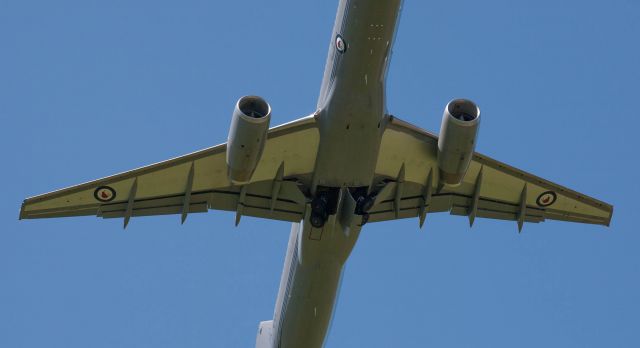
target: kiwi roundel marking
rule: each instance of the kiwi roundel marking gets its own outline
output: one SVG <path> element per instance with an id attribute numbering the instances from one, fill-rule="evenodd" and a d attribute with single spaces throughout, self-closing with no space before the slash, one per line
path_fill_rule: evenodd
<path id="1" fill-rule="evenodd" d="M 115 199 L 116 195 L 116 191 L 112 188 L 108 186 L 101 186 L 97 188 L 96 188 L 94 192 L 94 195 L 95 199 L 101 202 L 109 202 Z"/>
<path id="2" fill-rule="evenodd" d="M 536 201 L 537 205 L 541 206 L 542 207 L 547 207 L 553 204 L 554 204 L 557 199 L 557 195 L 555 192 L 551 191 L 546 191 L 539 195 Z"/>

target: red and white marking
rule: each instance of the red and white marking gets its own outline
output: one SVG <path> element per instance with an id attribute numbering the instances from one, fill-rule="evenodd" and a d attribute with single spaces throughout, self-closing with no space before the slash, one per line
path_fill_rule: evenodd
<path id="1" fill-rule="evenodd" d="M 98 200 L 102 202 L 107 202 L 113 200 L 115 197 L 115 192 L 112 188 L 108 187 L 104 186 L 106 187 L 98 187 L 94 193 L 94 197 Z"/>
<path id="2" fill-rule="evenodd" d="M 555 193 L 548 191 L 550 192 L 545 192 L 540 195 L 537 200 L 537 204 L 540 206 L 544 207 L 552 205 L 556 200 L 557 197 Z"/>
<path id="3" fill-rule="evenodd" d="M 344 53 L 344 52 L 346 49 L 346 44 L 343 39 L 339 34 L 336 38 L 336 48 L 340 53 Z"/>

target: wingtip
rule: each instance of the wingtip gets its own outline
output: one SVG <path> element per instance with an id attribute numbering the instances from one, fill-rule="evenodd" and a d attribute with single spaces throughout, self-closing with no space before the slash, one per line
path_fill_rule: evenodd
<path id="1" fill-rule="evenodd" d="M 606 227 L 610 227 L 611 222 L 613 214 L 614 208 L 612 205 L 611 208 L 606 224 Z"/>
<path id="2" fill-rule="evenodd" d="M 21 208 L 19 214 L 19 219 L 17 220 L 21 220 L 25 218 L 26 218 L 25 213 L 25 206 L 26 200 L 21 204 Z"/>

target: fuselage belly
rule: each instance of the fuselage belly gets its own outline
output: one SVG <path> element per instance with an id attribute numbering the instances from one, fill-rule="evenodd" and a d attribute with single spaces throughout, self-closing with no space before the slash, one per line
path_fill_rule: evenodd
<path id="1" fill-rule="evenodd" d="M 317 187 L 368 187 L 372 184 L 383 128 L 382 121 L 386 113 L 385 94 L 385 81 L 394 37 L 402 0 L 340 0 L 318 104 L 318 125 L 320 133 L 320 141 L 312 185 L 314 192 Z M 273 322 L 275 347 L 322 347 L 330 323 L 343 267 L 358 238 L 360 227 L 346 229 L 333 214 L 322 228 L 313 228 L 307 219 L 292 226 Z"/>

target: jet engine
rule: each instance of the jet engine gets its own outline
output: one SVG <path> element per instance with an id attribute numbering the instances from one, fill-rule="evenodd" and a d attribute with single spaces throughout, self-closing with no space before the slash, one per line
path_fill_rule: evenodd
<path id="1" fill-rule="evenodd" d="M 448 103 L 444 111 L 438 143 L 438 163 L 441 181 L 449 185 L 459 185 L 466 173 L 472 158 L 474 152 L 480 121 L 480 111 L 476 104 L 469 100 L 465 99 L 455 99 Z"/>
<path id="2" fill-rule="evenodd" d="M 271 116 L 271 107 L 265 100 L 257 96 L 244 96 L 238 100 L 234 109 L 228 136 L 226 155 L 226 161 L 228 168 L 228 177 L 231 182 L 235 184 L 241 184 L 249 182 L 258 164 L 264 149 Z"/>

